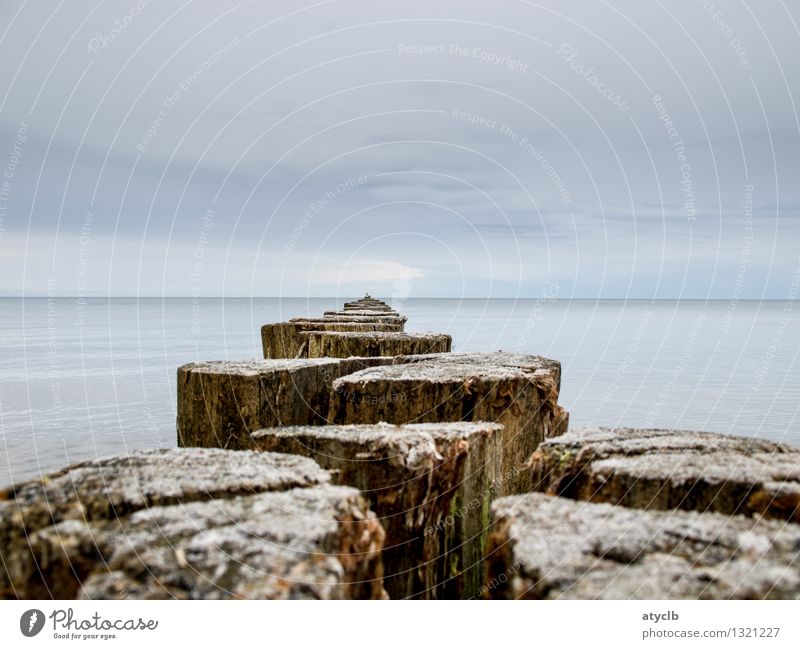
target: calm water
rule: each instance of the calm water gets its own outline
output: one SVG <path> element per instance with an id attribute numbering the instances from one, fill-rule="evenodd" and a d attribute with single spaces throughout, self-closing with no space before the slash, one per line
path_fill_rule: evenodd
<path id="1" fill-rule="evenodd" d="M 577 301 L 553 300 L 545 296 L 535 300 L 407 300 L 394 306 L 409 316 L 407 331 L 440 331 L 452 334 L 455 350 L 498 350 L 528 352 L 556 358 L 563 363 L 562 403 L 570 410 L 572 426 L 595 424 L 690 428 L 761 437 L 800 445 L 797 414 L 800 407 L 800 329 L 797 325 L 800 303 L 767 302 Z M 79 460 L 147 447 L 175 445 L 175 370 L 178 365 L 195 360 L 259 358 L 260 354 L 259 325 L 302 315 L 317 315 L 347 299 L 209 299 L 194 308 L 191 299 L 90 299 L 82 306 L 74 299 L 8 299 L 0 300 L 0 485 L 26 478 Z"/>

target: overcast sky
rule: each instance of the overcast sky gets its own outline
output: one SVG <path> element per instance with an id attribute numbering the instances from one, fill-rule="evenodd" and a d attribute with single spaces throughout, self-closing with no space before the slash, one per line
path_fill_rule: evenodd
<path id="1" fill-rule="evenodd" d="M 576 1 L 274 2 L 3 1 L 0 13 L 0 295 L 349 295 L 368 291 L 385 296 L 536 297 L 546 290 L 561 297 L 774 298 L 797 296 L 800 246 L 800 7 L 795 1 Z"/>

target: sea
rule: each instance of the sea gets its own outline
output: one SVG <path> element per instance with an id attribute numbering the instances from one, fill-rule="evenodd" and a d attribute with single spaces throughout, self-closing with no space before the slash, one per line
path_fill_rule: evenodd
<path id="1" fill-rule="evenodd" d="M 800 446 L 800 326 L 800 302 L 772 301 L 563 300 L 545 293 L 534 299 L 420 299 L 386 300 L 408 317 L 407 332 L 435 331 L 452 334 L 454 351 L 503 351 L 536 354 L 556 359 L 562 363 L 561 403 L 570 411 L 570 426 L 630 426 L 700 430 L 762 438 Z M 176 367 L 188 362 L 217 359 L 252 359 L 261 357 L 259 326 L 299 316 L 316 316 L 354 297 L 334 298 L 0 298 L 0 486 L 26 480 L 75 462 L 148 448 L 176 446 Z"/>

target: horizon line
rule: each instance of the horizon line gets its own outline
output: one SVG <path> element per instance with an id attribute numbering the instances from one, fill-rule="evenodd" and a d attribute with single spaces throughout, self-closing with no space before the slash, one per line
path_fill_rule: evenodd
<path id="1" fill-rule="evenodd" d="M 420 296 L 397 299 L 398 302 L 417 300 L 533 300 L 542 299 L 548 301 L 646 301 L 650 302 L 667 301 L 728 302 L 799 302 L 800 298 L 750 297 L 590 297 L 579 296 L 565 297 L 543 297 L 539 295 L 530 296 L 498 297 Z M 38 294 L 36 295 L 0 295 L 0 299 L 67 299 L 102 300 L 125 299 L 162 300 L 174 299 L 195 300 L 212 300 L 229 299 L 248 300 L 271 299 L 343 299 L 358 298 L 353 295 L 325 296 L 324 295 L 310 296 L 281 295 L 251 296 L 234 296 L 212 295 L 207 296 L 173 295 L 166 296 L 154 295 L 61 295 L 51 296 Z M 392 300 L 392 298 L 383 298 L 379 295 L 373 297 Z"/>

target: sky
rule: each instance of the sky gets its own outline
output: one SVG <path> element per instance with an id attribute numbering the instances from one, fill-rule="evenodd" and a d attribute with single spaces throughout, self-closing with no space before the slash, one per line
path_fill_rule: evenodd
<path id="1" fill-rule="evenodd" d="M 0 296 L 346 296 L 369 293 L 389 297 L 590 298 L 790 299 L 800 285 L 800 6 L 794 1 L 639 0 L 380 2 L 342 1 L 149 2 L 145 0 L 5 2 L 0 9 Z"/>

